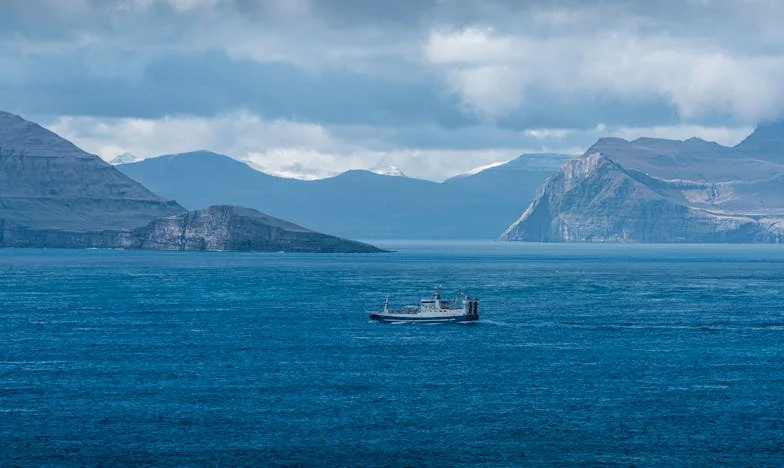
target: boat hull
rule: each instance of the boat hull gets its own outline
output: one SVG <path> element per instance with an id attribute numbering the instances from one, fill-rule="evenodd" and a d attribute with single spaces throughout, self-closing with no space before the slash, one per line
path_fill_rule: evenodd
<path id="1" fill-rule="evenodd" d="M 454 323 L 473 322 L 478 320 L 478 316 L 465 314 L 461 315 L 435 316 L 417 316 L 417 314 L 412 314 L 403 316 L 399 315 L 388 314 L 369 312 L 368 315 L 370 319 L 387 323 L 404 323 L 408 322 L 425 323 Z"/>

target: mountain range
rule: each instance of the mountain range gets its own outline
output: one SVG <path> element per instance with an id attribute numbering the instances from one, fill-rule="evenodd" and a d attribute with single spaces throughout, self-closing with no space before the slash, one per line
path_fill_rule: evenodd
<path id="1" fill-rule="evenodd" d="M 365 244 L 318 233 L 247 208 L 220 206 L 189 212 L 175 201 L 161 197 L 94 155 L 88 154 L 54 133 L 16 115 L 0 112 L 0 247 L 135 248 L 177 250 L 238 250 L 340 252 L 376 252 L 381 250 Z"/>
<path id="2" fill-rule="evenodd" d="M 784 240 L 784 122 L 763 124 L 734 148 L 695 138 L 685 140 L 601 138 L 579 158 L 561 154 L 530 154 L 438 183 L 403 176 L 397 169 L 372 171 L 352 170 L 334 177 L 308 181 L 268 175 L 230 157 L 206 151 L 170 155 L 112 166 L 38 125 L 11 114 L 0 112 L 0 247 L 107 247 L 215 250 L 378 251 L 372 246 L 342 239 L 346 237 L 373 239 L 494 239 L 500 234 L 503 240 L 547 242 L 780 242 Z M 336 237 L 309 230 L 331 232 Z"/>
<path id="3" fill-rule="evenodd" d="M 395 175 L 384 175 L 362 170 L 352 170 L 334 177 L 308 181 L 277 177 L 260 172 L 230 157 L 206 151 L 161 156 L 115 167 L 162 196 L 175 199 L 189 208 L 218 204 L 230 204 L 248 206 L 317 230 L 345 237 L 372 239 L 493 239 L 519 215 L 520 209 L 531 201 L 539 184 L 571 156 L 560 154 L 538 154 L 524 155 L 508 163 L 473 174 L 455 177 L 440 183 Z"/>
<path id="4" fill-rule="evenodd" d="M 733 148 L 695 138 L 683 141 L 647 138 L 631 141 L 615 138 L 602 138 L 580 157 L 569 161 L 540 188 L 535 199 L 518 219 L 500 237 L 506 240 L 557 242 L 569 241 L 692 242 L 781 242 L 784 238 L 784 123 L 764 124 Z"/>

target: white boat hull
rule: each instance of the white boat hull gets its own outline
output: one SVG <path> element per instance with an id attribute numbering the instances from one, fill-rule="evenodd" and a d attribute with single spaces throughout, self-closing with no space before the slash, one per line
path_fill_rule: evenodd
<path id="1" fill-rule="evenodd" d="M 472 322 L 478 320 L 478 299 L 469 297 L 465 294 L 458 292 L 455 301 L 442 301 L 438 287 L 431 299 L 422 299 L 419 306 L 407 306 L 401 309 L 390 309 L 388 295 L 382 311 L 368 311 L 369 319 L 390 323 L 405 323 L 410 322 L 427 323 Z M 462 297 L 462 301 L 458 300 Z"/>

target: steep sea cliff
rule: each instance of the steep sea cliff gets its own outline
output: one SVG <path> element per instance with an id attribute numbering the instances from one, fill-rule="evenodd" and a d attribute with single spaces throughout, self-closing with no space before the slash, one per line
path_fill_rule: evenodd
<path id="1" fill-rule="evenodd" d="M 613 138 L 600 140 L 581 157 L 568 161 L 541 186 L 534 200 L 519 218 L 500 237 L 505 240 L 547 242 L 658 242 L 729 243 L 782 242 L 784 235 L 784 163 L 769 153 L 761 154 L 741 150 L 742 144 L 733 149 L 697 139 L 679 141 L 644 138 L 630 142 Z"/>

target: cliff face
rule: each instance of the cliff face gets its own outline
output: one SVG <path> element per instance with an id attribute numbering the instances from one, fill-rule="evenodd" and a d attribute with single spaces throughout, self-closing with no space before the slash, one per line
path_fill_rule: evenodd
<path id="1" fill-rule="evenodd" d="M 134 248 L 138 243 L 136 238 L 130 231 L 114 231 L 110 230 L 81 232 L 52 229 L 39 229 L 35 230 L 24 227 L 7 220 L 0 220 L 0 247 L 29 248 L 73 248 L 77 249 L 94 248 Z"/>
<path id="2" fill-rule="evenodd" d="M 314 232 L 297 225 L 272 217 L 251 209 L 225 205 L 211 207 L 156 220 L 145 227 L 134 231 L 138 248 L 159 250 L 214 251 L 252 251 L 323 252 L 374 253 L 382 250 L 368 244 L 344 239 Z"/>
<path id="3" fill-rule="evenodd" d="M 683 141 L 641 139 L 633 142 L 617 139 L 599 140 L 584 156 L 569 161 L 542 185 L 534 200 L 520 218 L 500 236 L 505 240 L 548 242 L 740 242 L 782 242 L 784 235 L 784 166 L 771 157 L 770 145 L 766 145 L 766 158 L 757 157 L 750 153 L 695 139 Z M 767 136 L 763 141 L 770 142 L 772 138 Z"/>
<path id="4" fill-rule="evenodd" d="M 51 229 L 32 230 L 5 220 L 0 220 L 0 247 L 26 248 L 31 247 L 62 248 L 107 248 L 192 251 L 234 251 L 348 253 L 375 253 L 384 251 L 371 245 L 314 232 L 293 224 L 266 215 L 251 209 L 229 206 L 214 206 L 206 209 L 183 213 L 169 217 L 155 219 L 146 226 L 129 231 L 115 230 L 86 231 L 80 232 Z"/>
<path id="5" fill-rule="evenodd" d="M 128 230 L 145 225 L 155 218 L 183 212 L 183 208 L 175 202 L 162 199 L 96 156 L 86 153 L 55 134 L 33 123 L 11 114 L 0 112 L 0 219 L 5 221 L 6 236 L 11 235 L 13 225 L 14 238 L 18 240 L 28 232 L 30 244 L 35 239 L 50 238 L 43 233 L 59 230 L 80 233 L 109 230 Z M 46 243 L 39 246 L 52 246 Z"/>

